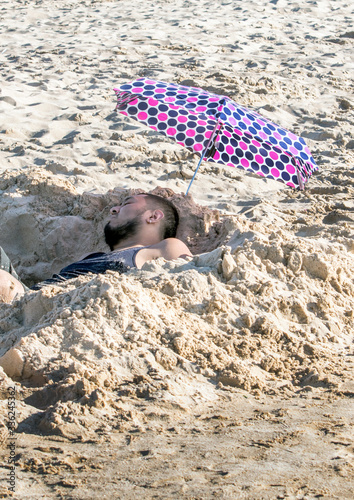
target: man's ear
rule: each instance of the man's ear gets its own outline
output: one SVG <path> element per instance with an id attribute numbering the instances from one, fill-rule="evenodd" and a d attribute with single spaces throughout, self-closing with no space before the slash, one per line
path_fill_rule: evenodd
<path id="1" fill-rule="evenodd" d="M 164 218 L 164 214 L 162 210 L 158 209 L 157 209 L 153 211 L 152 211 L 150 216 L 148 217 L 147 222 L 151 224 L 152 223 L 156 223 L 163 219 Z"/>

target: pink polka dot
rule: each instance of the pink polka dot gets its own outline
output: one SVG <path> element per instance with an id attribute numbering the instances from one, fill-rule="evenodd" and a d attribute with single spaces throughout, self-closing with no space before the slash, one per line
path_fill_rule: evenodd
<path id="1" fill-rule="evenodd" d="M 244 135 L 243 134 L 240 130 L 236 129 L 234 129 L 234 133 L 235 133 L 240 136 Z"/>
<path id="2" fill-rule="evenodd" d="M 225 130 L 224 133 L 225 136 L 231 138 L 232 136 L 232 134 L 228 131 Z"/>
<path id="3" fill-rule="evenodd" d="M 143 88 L 141 87 L 136 87 L 132 89 L 132 93 L 141 93 L 143 92 Z"/>
<path id="4" fill-rule="evenodd" d="M 214 160 L 219 160 L 220 158 L 220 153 L 217 151 L 216 151 L 213 157 Z"/>
<path id="5" fill-rule="evenodd" d="M 277 160 L 279 157 L 277 153 L 273 151 L 272 150 L 269 154 L 269 155 L 273 160 Z"/>
<path id="6" fill-rule="evenodd" d="M 178 142 L 177 140 L 177 144 L 182 145 L 180 146 L 184 146 L 186 145 L 182 142 Z"/>
<path id="7" fill-rule="evenodd" d="M 258 121 L 256 122 L 262 126 L 266 125 L 265 124 L 265 122 L 259 119 L 255 120 Z"/>
<path id="8" fill-rule="evenodd" d="M 242 157 L 241 162 L 242 166 L 246 168 L 250 167 L 249 166 L 249 161 L 247 159 L 243 158 Z"/>
<path id="9" fill-rule="evenodd" d="M 280 173 L 278 169 L 274 168 L 272 168 L 271 171 L 272 176 L 276 178 L 278 178 L 280 175 Z"/>
<path id="10" fill-rule="evenodd" d="M 155 85 L 156 81 L 151 80 L 147 79 L 145 81 L 146 84 L 151 84 Z"/>
<path id="11" fill-rule="evenodd" d="M 195 131 L 193 129 L 189 129 L 186 131 L 186 135 L 189 137 L 194 137 L 195 135 Z"/>
<path id="12" fill-rule="evenodd" d="M 121 111 L 121 115 L 122 114 L 126 116 L 128 116 L 127 112 L 125 111 Z"/>
<path id="13" fill-rule="evenodd" d="M 293 140 L 294 140 L 294 141 L 298 139 L 296 135 L 290 132 L 288 132 L 288 137 Z"/>
<path id="14" fill-rule="evenodd" d="M 156 131 L 157 131 L 157 128 L 155 126 L 151 126 L 150 124 L 150 128 Z"/>
<path id="15" fill-rule="evenodd" d="M 148 101 L 149 106 L 154 107 L 158 105 L 159 103 L 159 101 L 153 98 L 149 98 Z"/>
<path id="16" fill-rule="evenodd" d="M 265 174 L 261 171 L 257 171 L 256 173 L 261 176 L 264 177 L 265 177 Z"/>
<path id="17" fill-rule="evenodd" d="M 148 116 L 146 112 L 139 112 L 137 116 L 139 120 L 146 120 Z"/>
<path id="18" fill-rule="evenodd" d="M 259 132 L 259 134 L 258 134 L 262 139 L 266 140 L 267 139 L 267 135 L 263 132 Z"/>
<path id="19" fill-rule="evenodd" d="M 281 138 L 282 138 L 280 134 L 276 132 L 274 132 L 273 135 L 277 140 L 281 140 Z"/>
<path id="20" fill-rule="evenodd" d="M 169 104 L 169 108 L 175 110 L 181 109 L 179 108 L 181 107 L 176 105 L 170 104 Z"/>
<path id="21" fill-rule="evenodd" d="M 255 161 L 259 164 L 263 164 L 264 160 L 264 159 L 261 155 L 257 154 L 255 156 Z"/>
<path id="22" fill-rule="evenodd" d="M 236 109 L 236 108 L 233 104 L 229 104 L 228 107 L 231 111 L 235 111 Z"/>
<path id="23" fill-rule="evenodd" d="M 162 122 L 167 120 L 168 119 L 168 115 L 165 113 L 159 113 L 158 116 L 159 121 L 161 121 Z"/>
<path id="24" fill-rule="evenodd" d="M 210 138 L 212 134 L 212 131 L 208 130 L 209 131 L 206 131 L 204 135 L 206 138 Z"/>
<path id="25" fill-rule="evenodd" d="M 164 88 L 159 88 L 155 89 L 155 92 L 158 93 L 165 93 L 166 91 L 166 89 Z"/>
<path id="26" fill-rule="evenodd" d="M 289 149 L 289 150 L 293 155 L 297 155 L 298 154 L 298 150 L 294 147 L 292 145 Z"/>
<path id="27" fill-rule="evenodd" d="M 193 149 L 196 151 L 199 151 L 203 150 L 203 145 L 198 143 L 193 145 Z"/>
<path id="28" fill-rule="evenodd" d="M 254 140 L 252 140 L 252 144 L 256 146 L 256 147 L 260 147 L 261 145 L 258 141 Z"/>
<path id="29" fill-rule="evenodd" d="M 182 115 L 178 116 L 177 120 L 181 123 L 184 123 L 188 121 L 188 119 L 185 115 Z"/>
<path id="30" fill-rule="evenodd" d="M 290 187 L 295 188 L 295 185 L 291 182 L 287 182 L 286 185 Z"/>
<path id="31" fill-rule="evenodd" d="M 289 164 L 287 166 L 286 164 L 286 169 L 289 174 L 294 174 L 296 171 L 295 167 L 293 165 Z"/>
<path id="32" fill-rule="evenodd" d="M 232 155 L 234 153 L 234 149 L 231 145 L 227 145 L 229 146 L 226 146 L 226 152 L 230 155 Z"/>
<path id="33" fill-rule="evenodd" d="M 227 167 L 228 166 L 235 168 L 236 168 L 234 164 L 232 163 L 227 163 Z"/>
<path id="34" fill-rule="evenodd" d="M 205 112 L 207 109 L 207 107 L 205 106 L 198 106 L 194 109 L 198 112 Z"/>
<path id="35" fill-rule="evenodd" d="M 188 102 L 196 102 L 198 99 L 195 97 L 189 97 L 185 100 Z"/>
<path id="36" fill-rule="evenodd" d="M 171 136 L 176 134 L 176 129 L 174 128 L 168 128 L 166 132 L 168 136 L 169 135 Z"/>
<path id="37" fill-rule="evenodd" d="M 244 123 L 248 125 L 252 124 L 251 123 L 251 122 L 248 118 L 244 117 L 243 120 Z"/>
<path id="38" fill-rule="evenodd" d="M 214 96 L 216 97 L 211 97 L 209 98 L 209 102 L 214 102 L 219 101 L 219 97 L 218 97 Z"/>
<path id="39" fill-rule="evenodd" d="M 167 96 L 169 97 L 166 97 L 165 102 L 169 102 L 170 103 L 175 101 L 176 100 L 175 97 L 171 96 Z"/>
<path id="40" fill-rule="evenodd" d="M 232 117 L 229 117 L 228 120 L 228 124 L 229 122 L 232 126 L 236 126 L 237 125 L 237 121 Z"/>
<path id="41" fill-rule="evenodd" d="M 248 148 L 247 144 L 242 141 L 240 141 L 239 144 L 240 148 L 245 151 L 245 150 L 249 149 Z"/>
<path id="42" fill-rule="evenodd" d="M 197 121 L 198 125 L 202 126 L 206 126 L 207 124 L 208 123 L 204 120 L 199 120 Z"/>

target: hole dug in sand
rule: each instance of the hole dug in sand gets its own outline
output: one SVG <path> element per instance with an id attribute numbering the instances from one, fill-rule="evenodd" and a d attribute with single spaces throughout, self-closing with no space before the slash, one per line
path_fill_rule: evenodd
<path id="1" fill-rule="evenodd" d="M 172 411 L 186 412 L 199 403 L 225 397 L 231 391 L 256 394 L 293 394 L 306 388 L 316 391 L 336 392 L 347 375 L 343 360 L 353 335 L 353 256 L 336 243 L 328 243 L 326 249 L 319 240 L 297 237 L 283 228 L 274 233 L 266 223 L 253 222 L 241 215 L 219 219 L 218 212 L 195 205 L 192 200 L 167 190 L 155 189 L 175 200 L 181 212 L 180 236 L 197 255 L 189 261 L 181 259 L 169 262 L 160 259 L 123 275 L 112 272 L 103 275 L 79 277 L 60 286 L 48 286 L 38 292 L 30 292 L 12 305 L 0 304 L 0 364 L 4 373 L 1 383 L 3 390 L 10 383 L 16 385 L 22 413 L 18 423 L 20 431 L 59 434 L 69 438 L 87 440 L 114 429 L 142 429 Z M 65 263 L 63 253 L 67 248 L 71 261 L 86 252 L 103 249 L 100 239 L 104 219 L 110 205 L 118 202 L 126 195 L 125 191 L 114 190 L 104 195 L 78 194 L 68 181 L 52 182 L 52 175 L 38 170 L 26 175 L 6 174 L 1 182 L 7 185 L 1 200 L 4 216 L 3 227 L 20 218 L 22 212 L 32 217 L 42 238 L 33 247 L 24 230 L 8 249 L 28 283 L 45 278 Z M 23 198 L 11 196 L 14 185 Z M 81 229 L 76 237 L 73 233 L 75 228 Z M 57 240 L 53 247 L 53 231 Z"/>

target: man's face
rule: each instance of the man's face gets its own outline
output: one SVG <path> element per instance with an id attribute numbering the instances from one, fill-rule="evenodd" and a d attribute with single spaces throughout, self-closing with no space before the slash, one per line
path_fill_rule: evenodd
<path id="1" fill-rule="evenodd" d="M 137 216 L 141 215 L 147 210 L 146 207 L 145 195 L 136 195 L 134 196 L 130 196 L 124 199 L 123 204 L 112 207 L 110 211 L 110 222 L 111 227 L 115 227 L 132 220 Z"/>
<path id="2" fill-rule="evenodd" d="M 145 195 L 135 195 L 126 198 L 121 205 L 112 207 L 110 211 L 110 219 L 104 228 L 105 240 L 111 250 L 121 242 L 136 235 L 139 231 L 143 224 L 143 215 L 147 210 L 146 208 Z"/>

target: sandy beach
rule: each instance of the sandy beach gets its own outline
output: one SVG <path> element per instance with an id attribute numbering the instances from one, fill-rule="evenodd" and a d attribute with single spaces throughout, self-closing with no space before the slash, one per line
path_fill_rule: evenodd
<path id="1" fill-rule="evenodd" d="M 3 0 L 0 7 L 0 210 L 0 242 L 24 283 L 29 287 L 92 251 L 109 251 L 101 235 L 111 206 L 120 203 L 129 193 L 152 192 L 171 198 L 180 212 L 179 237 L 190 247 L 194 258 L 169 261 L 159 259 L 122 275 L 114 272 L 84 276 L 28 293 L 12 304 L 0 304 L 0 498 L 29 499 L 154 499 L 352 499 L 354 487 L 354 350 L 354 160 L 353 7 L 345 0 L 259 1 L 159 0 L 136 4 L 124 0 Z M 184 195 L 199 158 L 146 126 L 115 112 L 114 88 L 141 77 L 197 87 L 224 95 L 303 137 L 319 167 L 302 192 L 239 169 L 204 161 L 188 196 Z"/>

